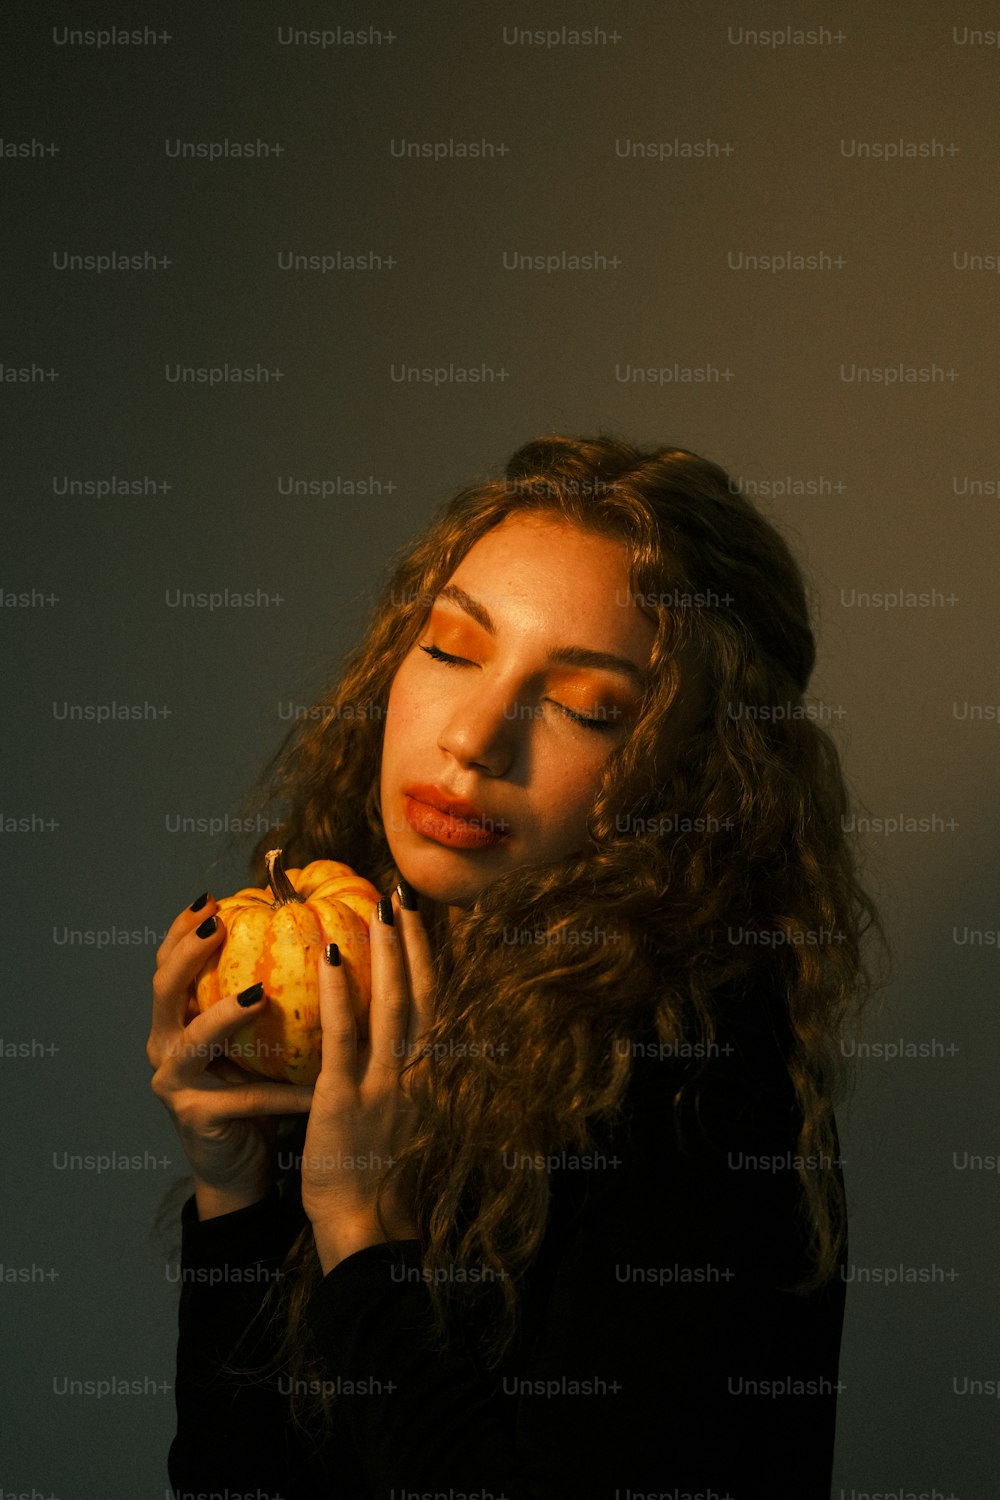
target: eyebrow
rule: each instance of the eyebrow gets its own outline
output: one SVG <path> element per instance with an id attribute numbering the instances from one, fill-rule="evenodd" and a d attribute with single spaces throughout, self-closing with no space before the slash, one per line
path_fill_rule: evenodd
<path id="1" fill-rule="evenodd" d="M 637 688 L 644 689 L 648 680 L 647 672 L 628 659 L 614 654 L 577 646 L 561 646 L 548 654 L 547 660 L 552 663 L 588 668 L 609 670 L 625 676 L 631 680 Z M 448 584 L 441 588 L 432 601 L 432 606 L 439 600 L 452 601 L 473 618 L 490 636 L 497 636 L 497 627 L 485 606 L 456 584 Z"/>

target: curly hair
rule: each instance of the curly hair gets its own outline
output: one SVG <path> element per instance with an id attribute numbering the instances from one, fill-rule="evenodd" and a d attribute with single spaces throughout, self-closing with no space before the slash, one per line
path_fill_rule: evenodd
<path id="1" fill-rule="evenodd" d="M 581 849 L 555 862 L 516 869 L 493 881 L 449 926 L 446 907 L 419 897 L 435 954 L 434 1018 L 418 1059 L 422 1125 L 379 1184 L 402 1172 L 411 1191 L 438 1336 L 468 1291 L 447 1267 L 490 1267 L 499 1300 L 482 1326 L 486 1362 L 498 1362 L 517 1330 L 519 1284 L 542 1243 L 550 1204 L 547 1173 L 507 1171 L 501 1156 L 591 1149 L 622 1117 L 636 1037 L 653 1035 L 673 1053 L 701 1059 L 682 1068 L 672 1105 L 680 1141 L 681 1111 L 709 1067 L 724 996 L 748 997 L 763 987 L 784 998 L 783 1050 L 801 1121 L 796 1156 L 822 1165 L 798 1168 L 805 1259 L 792 1292 L 803 1296 L 834 1277 L 846 1239 L 846 1203 L 838 1172 L 834 1110 L 849 1084 L 840 1036 L 873 990 L 863 938 L 883 931 L 875 903 L 861 884 L 859 855 L 844 830 L 850 802 L 837 748 L 805 699 L 816 653 L 803 575 L 784 538 L 719 466 L 683 448 L 638 448 L 616 434 L 577 439 L 553 433 L 519 447 L 502 476 L 462 488 L 389 562 L 389 576 L 358 643 L 323 699 L 292 725 L 245 804 L 281 813 L 253 851 L 251 871 L 265 885 L 264 851 L 280 844 L 287 866 L 325 857 L 345 861 L 385 892 L 399 878 L 382 824 L 379 785 L 385 710 L 393 677 L 425 626 L 430 604 L 476 541 L 510 515 L 559 520 L 623 545 L 634 602 L 657 628 L 640 717 L 609 755 Z M 261 1311 L 279 1332 L 277 1360 L 296 1375 L 293 1391 L 323 1392 L 317 1351 L 310 1346 L 304 1308 L 323 1275 L 306 1217 Z M 331 1397 L 292 1398 L 293 1417 L 303 1431 L 330 1409 Z M 686 687 L 698 690 L 700 717 L 677 744 L 680 701 Z M 283 1199 L 296 1200 L 295 1166 L 282 1179 Z M 506 942 L 511 926 L 550 940 Z M 289 1140 L 305 1136 L 302 1118 L 282 1125 Z M 685 682 L 684 661 L 697 661 L 697 682 Z"/>

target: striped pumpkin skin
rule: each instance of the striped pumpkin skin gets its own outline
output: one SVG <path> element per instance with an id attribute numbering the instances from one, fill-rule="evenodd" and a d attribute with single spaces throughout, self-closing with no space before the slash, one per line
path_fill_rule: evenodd
<path id="1" fill-rule="evenodd" d="M 234 1033 L 227 1050 L 234 1063 L 260 1076 L 307 1085 L 315 1083 L 320 1071 L 322 1033 L 316 968 L 324 946 L 332 941 L 339 945 L 360 1038 L 366 1037 L 371 993 L 369 918 L 380 896 L 376 888 L 347 865 L 333 860 L 316 860 L 302 868 L 280 869 L 280 851 L 271 851 L 278 856 L 271 868 L 272 889 L 247 887 L 216 903 L 228 936 L 197 977 L 195 999 L 201 1013 L 224 998 L 261 981 L 269 998 L 262 1014 Z"/>

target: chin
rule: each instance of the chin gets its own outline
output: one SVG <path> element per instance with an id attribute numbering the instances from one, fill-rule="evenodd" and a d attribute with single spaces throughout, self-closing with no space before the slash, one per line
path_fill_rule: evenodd
<path id="1" fill-rule="evenodd" d="M 489 881 L 470 872 L 464 876 L 453 871 L 447 873 L 442 867 L 443 862 L 453 857 L 443 847 L 439 858 L 435 847 L 416 852 L 408 851 L 395 861 L 397 870 L 419 894 L 427 899 L 444 905 L 466 909 L 472 906 L 480 892 Z"/>

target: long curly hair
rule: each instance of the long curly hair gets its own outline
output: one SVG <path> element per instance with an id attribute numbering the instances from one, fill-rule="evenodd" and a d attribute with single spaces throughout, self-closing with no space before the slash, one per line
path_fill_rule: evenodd
<path id="1" fill-rule="evenodd" d="M 816 657 L 804 579 L 785 539 L 719 466 L 683 448 L 638 448 L 615 434 L 591 438 L 545 435 L 517 449 L 502 475 L 461 489 L 392 560 L 361 639 L 324 697 L 292 725 L 244 805 L 279 814 L 252 853 L 252 875 L 266 885 L 265 850 L 281 845 L 288 867 L 322 857 L 343 860 L 387 892 L 398 878 L 379 812 L 381 750 L 390 684 L 424 627 L 431 602 L 475 542 L 509 515 L 536 514 L 618 541 L 625 550 L 633 599 L 657 628 L 641 715 L 607 759 L 582 848 L 555 862 L 513 870 L 494 881 L 449 925 L 445 907 L 419 897 L 436 956 L 434 1015 L 422 1055 L 410 1061 L 422 1106 L 421 1127 L 381 1180 L 403 1173 L 412 1197 L 439 1338 L 465 1297 L 487 1295 L 493 1315 L 475 1319 L 487 1363 L 499 1362 L 518 1328 L 519 1288 L 545 1234 L 550 1200 L 547 1172 L 508 1170 L 509 1155 L 592 1150 L 622 1117 L 637 1037 L 654 1036 L 671 1055 L 693 1059 L 673 1075 L 675 1123 L 711 1063 L 723 995 L 752 998 L 763 988 L 783 997 L 785 1059 L 799 1111 L 800 1215 L 806 1252 L 792 1292 L 804 1296 L 834 1277 L 846 1240 L 846 1207 L 837 1159 L 834 1110 L 852 1084 L 839 1039 L 876 986 L 864 935 L 884 938 L 876 904 L 861 884 L 859 854 L 844 830 L 851 803 L 836 746 L 805 696 Z M 322 1273 L 305 1216 L 262 1312 L 276 1333 L 275 1363 L 293 1374 L 292 1416 L 304 1432 L 331 1408 L 303 1314 Z M 698 662 L 702 717 L 676 745 L 683 659 Z M 305 1119 L 281 1122 L 285 1142 L 302 1144 Z M 282 1198 L 296 1202 L 295 1164 L 284 1173 Z M 542 940 L 510 942 L 512 927 Z M 464 1285 L 454 1267 L 476 1267 Z"/>

